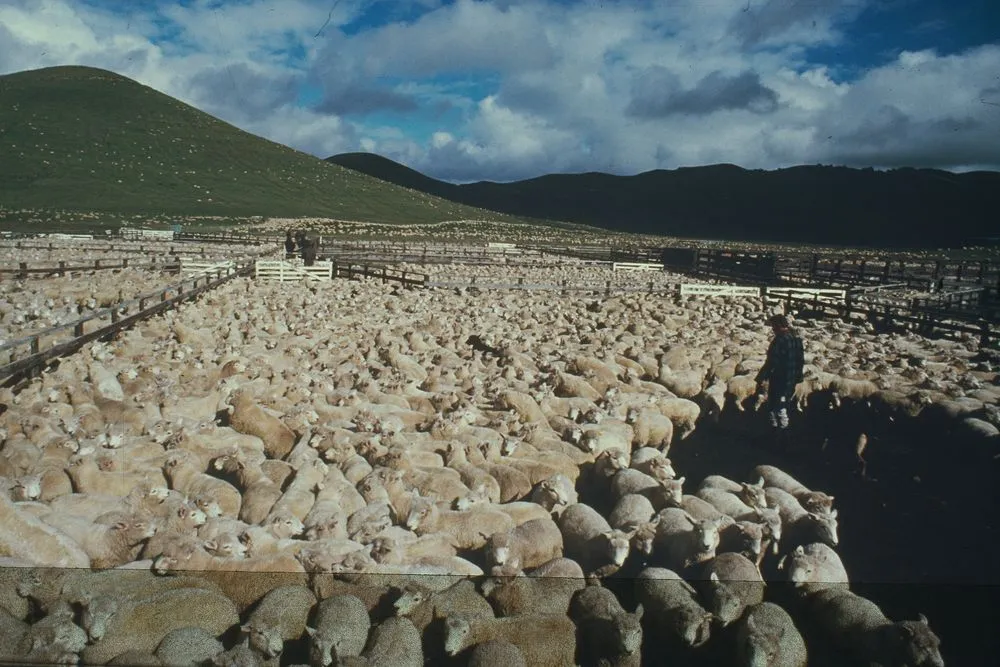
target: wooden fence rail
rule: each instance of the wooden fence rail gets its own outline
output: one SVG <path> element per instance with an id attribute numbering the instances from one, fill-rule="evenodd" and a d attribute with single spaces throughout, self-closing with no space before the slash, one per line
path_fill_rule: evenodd
<path id="1" fill-rule="evenodd" d="M 0 353 L 9 352 L 9 361 L 0 367 L 0 381 L 5 386 L 10 386 L 33 376 L 55 358 L 73 353 L 89 342 L 109 337 L 124 329 L 195 297 L 236 277 L 248 275 L 253 271 L 253 263 L 240 263 L 235 271 L 228 272 L 221 270 L 215 274 L 203 274 L 137 297 L 125 300 L 113 306 L 101 309 L 75 321 L 46 329 L 21 338 L 0 344 Z M 71 340 L 55 343 L 43 350 L 42 341 L 72 331 Z M 106 318 L 111 322 L 104 326 L 98 326 L 88 331 L 88 323 L 101 321 Z M 127 316 L 121 317 L 131 306 L 137 306 L 139 311 Z M 18 357 L 17 352 L 23 348 L 28 348 L 28 356 Z"/>
<path id="2" fill-rule="evenodd" d="M 158 261 L 154 258 L 151 262 L 136 262 L 127 258 L 118 261 L 97 259 L 89 264 L 68 265 L 66 261 L 61 261 L 54 265 L 33 265 L 27 262 L 19 262 L 17 267 L 0 267 L 0 276 L 11 275 L 21 279 L 32 277 L 45 277 L 56 274 L 83 273 L 109 270 L 118 271 L 128 268 L 140 269 L 176 270 L 181 266 L 175 257 L 165 257 Z"/>

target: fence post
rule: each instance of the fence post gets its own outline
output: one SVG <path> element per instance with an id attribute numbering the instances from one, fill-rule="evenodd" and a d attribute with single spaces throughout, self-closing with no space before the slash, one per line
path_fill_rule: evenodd
<path id="1" fill-rule="evenodd" d="M 560 281 L 561 287 L 560 294 L 564 296 L 567 294 L 566 286 L 567 284 L 567 279 L 563 279 Z"/>
<path id="2" fill-rule="evenodd" d="M 606 297 L 610 297 L 611 291 L 611 280 L 607 280 L 606 283 L 605 295 Z"/>
<path id="3" fill-rule="evenodd" d="M 19 268 L 22 272 L 18 274 L 19 278 L 25 279 L 28 277 L 27 268 L 27 262 L 19 262 Z"/>

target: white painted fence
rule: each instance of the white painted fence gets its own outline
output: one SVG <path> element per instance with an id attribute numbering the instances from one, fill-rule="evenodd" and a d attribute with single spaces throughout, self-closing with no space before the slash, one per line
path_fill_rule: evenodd
<path id="1" fill-rule="evenodd" d="M 316 261 L 313 266 L 306 266 L 298 262 L 279 260 L 257 260 L 255 264 L 255 275 L 256 279 L 282 282 L 295 281 L 307 279 L 311 280 L 328 281 L 332 280 L 333 274 L 333 263 L 329 261 Z"/>
<path id="2" fill-rule="evenodd" d="M 846 291 L 841 289 L 802 288 L 780 287 L 768 287 L 766 290 L 766 296 L 776 298 L 780 298 L 786 296 L 790 296 L 802 298 L 818 298 L 818 300 L 830 303 L 836 303 L 843 304 L 846 299 Z"/>
<path id="3" fill-rule="evenodd" d="M 680 296 L 743 296 L 760 297 L 762 290 L 758 287 L 729 285 L 695 284 L 680 284 Z"/>
<path id="4" fill-rule="evenodd" d="M 488 242 L 486 245 L 487 248 L 508 249 L 512 249 L 516 248 L 516 244 L 512 243 Z"/>
<path id="5" fill-rule="evenodd" d="M 140 239 L 163 240 L 174 240 L 174 230 L 156 230 L 128 228 L 121 228 L 120 233 L 123 239 Z"/>
<path id="6" fill-rule="evenodd" d="M 93 240 L 93 235 L 89 234 L 78 234 L 56 233 L 51 233 L 46 236 L 51 239 L 80 240 Z"/>
<path id="7" fill-rule="evenodd" d="M 612 268 L 614 271 L 623 270 L 646 271 L 663 271 L 664 269 L 663 265 L 659 263 L 631 262 L 612 262 Z"/>
<path id="8" fill-rule="evenodd" d="M 210 275 L 221 271 L 228 275 L 237 269 L 234 260 L 213 261 L 209 260 L 194 260 L 182 258 L 180 264 L 182 277 L 192 277 L 198 275 Z"/>

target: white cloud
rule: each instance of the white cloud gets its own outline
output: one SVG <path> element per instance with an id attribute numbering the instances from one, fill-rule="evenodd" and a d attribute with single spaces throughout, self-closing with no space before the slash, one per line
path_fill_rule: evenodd
<path id="1" fill-rule="evenodd" d="M 82 0 L 0 0 L 0 73 L 60 64 L 87 64 L 120 72 L 262 136 L 320 156 L 355 150 L 376 151 L 441 178 L 509 180 L 550 172 L 600 170 L 626 173 L 710 162 L 731 162 L 750 168 L 770 168 L 800 163 L 830 163 L 1000 168 L 995 136 L 1000 136 L 1000 47 L 987 45 L 949 54 L 911 50 L 849 82 L 833 77 L 838 63 L 809 62 L 808 47 L 837 44 L 848 49 L 845 32 L 869 0 L 770 0 L 748 3 L 744 0 L 584 0 L 574 3 L 552 0 L 457 1 L 447 6 L 436 0 L 196 0 L 186 6 L 162 2 L 158 14 L 142 3 L 113 11 Z M 340 29 L 373 8 L 389 9 L 390 24 L 348 34 Z M 301 85 L 311 86 L 314 104 L 310 110 L 295 106 Z M 416 7 L 427 11 L 414 20 L 399 21 Z"/>

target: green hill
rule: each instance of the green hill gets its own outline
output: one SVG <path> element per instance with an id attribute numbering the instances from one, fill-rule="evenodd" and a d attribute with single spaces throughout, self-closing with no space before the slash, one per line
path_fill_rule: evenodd
<path id="1" fill-rule="evenodd" d="M 457 185 L 430 178 L 379 155 L 352 153 L 333 156 L 327 160 L 385 180 L 457 202 L 519 216 L 560 220 L 618 231 L 708 239 L 874 246 L 959 246 L 975 243 L 977 238 L 997 236 L 996 216 L 1000 208 L 1000 172 L 953 173 L 941 170 L 904 168 L 882 171 L 842 167 L 806 165 L 774 170 L 749 170 L 729 164 L 650 171 L 628 177 L 603 173 L 553 174 L 508 183 L 480 182 Z"/>
<path id="2" fill-rule="evenodd" d="M 509 221 L 515 218 L 439 199 L 428 194 L 399 187 L 252 135 L 160 92 L 110 71 L 67 65 L 0 76 L 0 210 L 32 209 L 101 212 L 125 215 L 328 217 L 346 220 L 391 223 L 422 223 L 461 219 Z"/>

